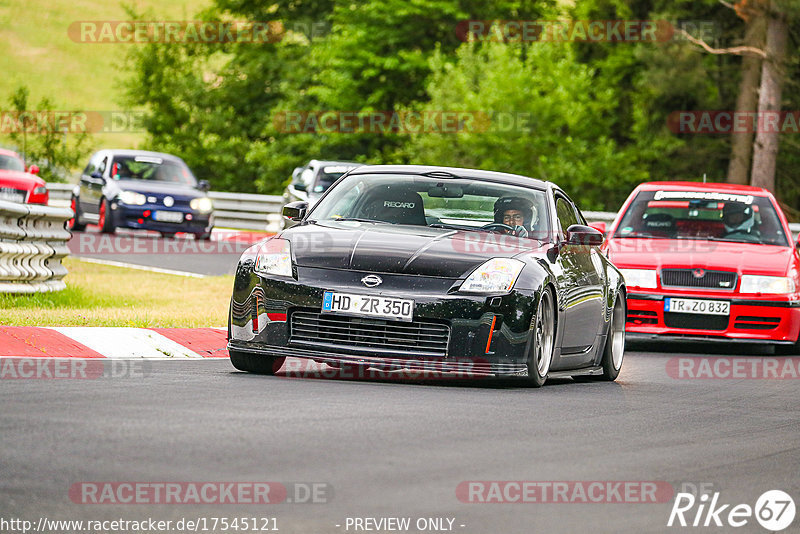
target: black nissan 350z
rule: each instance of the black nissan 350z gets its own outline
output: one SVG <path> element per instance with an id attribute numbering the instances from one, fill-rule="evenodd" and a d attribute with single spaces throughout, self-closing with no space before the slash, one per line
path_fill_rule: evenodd
<path id="1" fill-rule="evenodd" d="M 590 227 L 569 197 L 555 184 L 521 176 L 487 171 L 424 166 L 368 166 L 355 169 L 339 179 L 310 211 L 303 201 L 285 205 L 283 215 L 301 223 L 249 248 L 239 260 L 229 314 L 229 353 L 236 369 L 263 374 L 275 374 L 290 356 L 338 367 L 421 370 L 501 376 L 518 376 L 538 387 L 549 377 L 569 376 L 614 381 L 621 368 L 625 343 L 626 300 L 623 276 L 598 250 L 604 236 Z"/>

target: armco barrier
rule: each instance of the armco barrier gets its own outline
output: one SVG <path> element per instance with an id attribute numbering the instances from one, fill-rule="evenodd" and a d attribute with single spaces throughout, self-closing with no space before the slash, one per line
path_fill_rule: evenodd
<path id="1" fill-rule="evenodd" d="M 268 195 L 216 192 L 210 192 L 209 196 L 214 202 L 214 211 L 217 227 L 240 229 L 247 229 L 274 232 L 278 232 L 281 219 L 280 211 L 283 205 L 283 197 L 276 195 Z M 70 184 L 53 183 L 48 185 L 50 192 L 50 204 L 56 206 L 69 206 L 70 195 L 75 186 Z M 589 222 L 602 222 L 611 223 L 618 213 L 609 212 L 583 211 L 584 215 Z M 796 240 L 800 230 L 800 224 L 790 224 L 790 228 Z"/>
<path id="2" fill-rule="evenodd" d="M 66 286 L 63 280 L 67 272 L 61 261 L 69 252 L 66 243 L 72 235 L 65 228 L 65 222 L 72 217 L 71 209 L 24 204 L 0 201 L 0 293 L 31 293 L 63 290 Z"/>

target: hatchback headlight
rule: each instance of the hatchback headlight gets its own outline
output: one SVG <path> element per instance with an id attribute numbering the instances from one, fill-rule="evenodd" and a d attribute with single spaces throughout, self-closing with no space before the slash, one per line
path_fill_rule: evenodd
<path id="1" fill-rule="evenodd" d="M 742 275 L 740 290 L 741 293 L 756 293 L 779 294 L 787 294 L 794 293 L 796 288 L 793 279 L 786 277 L 765 276 L 753 275 Z"/>
<path id="2" fill-rule="evenodd" d="M 623 276 L 628 287 L 636 287 L 646 289 L 653 289 L 657 287 L 657 276 L 655 270 L 643 269 L 619 269 Z"/>
<path id="3" fill-rule="evenodd" d="M 129 205 L 144 205 L 147 200 L 145 195 L 132 191 L 122 191 L 119 195 L 119 200 L 123 203 Z"/>
<path id="4" fill-rule="evenodd" d="M 273 238 L 263 243 L 260 247 L 256 256 L 254 270 L 258 274 L 292 277 L 291 247 L 289 241 L 283 239 Z"/>
<path id="5" fill-rule="evenodd" d="M 477 293 L 508 293 L 512 289 L 524 266 L 523 262 L 519 260 L 507 258 L 494 258 L 484 263 L 471 273 L 459 289 L 460 292 Z"/>
<path id="6" fill-rule="evenodd" d="M 213 203 L 209 197 L 201 197 L 190 200 L 190 205 L 191 209 L 203 213 L 210 213 L 213 209 Z"/>

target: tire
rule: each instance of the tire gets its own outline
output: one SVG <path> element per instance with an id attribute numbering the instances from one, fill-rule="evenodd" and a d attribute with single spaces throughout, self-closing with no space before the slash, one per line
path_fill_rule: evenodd
<path id="1" fill-rule="evenodd" d="M 528 371 L 527 385 L 538 388 L 542 386 L 546 381 L 553 355 L 554 349 L 556 327 L 554 298 L 550 289 L 545 289 L 539 301 L 533 324 L 532 341 L 527 363 Z"/>
<path id="2" fill-rule="evenodd" d="M 74 213 L 74 217 L 67 221 L 67 228 L 71 231 L 76 232 L 84 230 L 86 225 L 80 223 L 80 219 L 79 204 L 78 199 L 73 195 L 71 198 L 71 208 Z"/>
<path id="3" fill-rule="evenodd" d="M 102 233 L 113 234 L 116 229 L 114 226 L 111 214 L 109 203 L 107 199 L 103 198 L 99 208 L 99 214 L 98 225 Z"/>
<path id="4" fill-rule="evenodd" d="M 238 370 L 256 374 L 269 375 L 274 375 L 283 365 L 286 357 L 271 357 L 229 350 L 231 364 Z"/>
<path id="5" fill-rule="evenodd" d="M 176 235 L 176 233 L 174 232 L 160 232 L 161 237 L 167 239 L 173 239 Z"/>
<path id="6" fill-rule="evenodd" d="M 627 309 L 626 305 L 626 301 L 623 294 L 618 292 L 614 305 L 604 348 L 601 364 L 603 372 L 601 375 L 574 377 L 576 380 L 585 381 L 614 381 L 618 376 L 623 362 L 625 342 L 625 329 Z"/>

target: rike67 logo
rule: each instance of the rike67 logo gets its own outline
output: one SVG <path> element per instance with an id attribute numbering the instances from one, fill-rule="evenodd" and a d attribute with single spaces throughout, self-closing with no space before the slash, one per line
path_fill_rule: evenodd
<path id="1" fill-rule="evenodd" d="M 762 494 L 757 500 L 753 508 L 748 504 L 733 505 L 720 502 L 720 493 L 716 492 L 711 495 L 703 494 L 697 497 L 691 493 L 677 493 L 668 521 L 666 526 L 695 527 L 719 527 L 726 526 L 738 528 L 751 523 L 753 518 L 764 528 L 773 532 L 782 531 L 791 525 L 794 521 L 796 510 L 795 504 L 791 496 L 780 490 L 770 490 Z"/>

